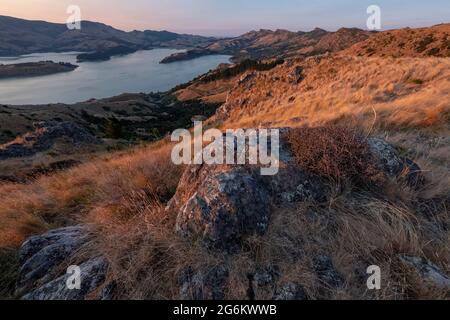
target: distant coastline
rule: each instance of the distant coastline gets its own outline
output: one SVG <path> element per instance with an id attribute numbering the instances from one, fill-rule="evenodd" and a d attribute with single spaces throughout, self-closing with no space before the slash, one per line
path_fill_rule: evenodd
<path id="1" fill-rule="evenodd" d="M 64 61 L 74 65 L 79 65 L 75 72 L 61 72 L 45 77 L 34 77 L 30 72 L 22 73 L 22 77 L 1 79 L 0 92 L 0 104 L 21 105 L 31 104 L 36 105 L 61 102 L 69 104 L 88 100 L 93 98 L 100 99 L 118 95 L 124 92 L 132 93 L 166 91 L 176 86 L 189 81 L 198 76 L 215 68 L 220 64 L 228 62 L 229 56 L 218 55 L 201 57 L 191 62 L 182 62 L 172 65 L 165 65 L 158 63 L 165 57 L 178 51 L 173 49 L 159 49 L 139 50 L 132 54 L 116 56 L 111 59 L 96 61 L 77 62 L 77 56 L 82 52 L 56 53 L 36 53 L 28 56 L 0 58 L 0 64 L 7 65 L 25 63 L 37 63 L 41 61 Z M 44 69 L 40 69 L 40 75 L 45 74 Z"/>

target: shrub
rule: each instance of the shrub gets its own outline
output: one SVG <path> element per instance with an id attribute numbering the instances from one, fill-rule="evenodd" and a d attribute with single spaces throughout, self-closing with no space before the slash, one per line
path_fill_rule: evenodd
<path id="1" fill-rule="evenodd" d="M 108 138 L 114 139 L 118 139 L 123 138 L 123 129 L 121 123 L 115 118 L 109 118 L 105 126 L 105 136 Z"/>
<path id="2" fill-rule="evenodd" d="M 301 128 L 290 131 L 288 138 L 297 162 L 303 169 L 328 179 L 333 180 L 338 183 L 349 182 L 359 185 L 363 185 L 372 184 L 379 185 L 384 182 L 384 175 L 377 167 L 370 152 L 367 142 L 363 135 L 354 130 L 339 126 L 330 125 L 328 126 L 309 128 Z"/>
<path id="3" fill-rule="evenodd" d="M 411 79 L 410 82 L 414 84 L 420 85 L 423 84 L 424 81 L 420 79 Z"/>
<path id="4" fill-rule="evenodd" d="M 230 78 L 238 75 L 248 70 L 263 71 L 267 71 L 272 69 L 279 65 L 284 63 L 284 59 L 279 59 L 268 62 L 259 61 L 259 60 L 246 59 L 232 67 L 225 69 L 203 77 L 201 79 L 202 82 L 207 83 L 213 81 Z"/>
<path id="5" fill-rule="evenodd" d="M 416 50 L 419 54 L 420 53 L 426 50 L 427 46 L 432 43 L 433 43 L 435 39 L 434 39 L 433 35 L 430 34 L 425 37 L 416 44 Z"/>

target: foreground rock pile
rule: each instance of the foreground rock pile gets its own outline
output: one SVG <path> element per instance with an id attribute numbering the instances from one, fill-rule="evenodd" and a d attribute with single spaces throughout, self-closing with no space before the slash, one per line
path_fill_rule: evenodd
<path id="1" fill-rule="evenodd" d="M 280 149 L 280 172 L 274 176 L 261 176 L 259 166 L 217 165 L 193 165 L 187 167 L 179 183 L 176 193 L 166 207 L 166 211 L 177 215 L 175 231 L 187 241 L 199 241 L 208 249 L 219 254 L 232 255 L 240 251 L 244 240 L 250 236 L 265 234 L 271 222 L 271 206 L 279 204 L 298 203 L 306 201 L 322 202 L 327 200 L 327 187 L 322 178 L 304 171 L 296 165 L 288 143 L 282 138 Z M 30 238 L 22 246 L 20 256 L 21 264 L 20 277 L 17 287 L 17 295 L 25 299 L 112 299 L 113 283 L 107 283 L 108 262 L 102 257 L 92 257 L 84 260 L 80 265 L 83 280 L 81 290 L 69 290 L 66 286 L 68 275 L 64 272 L 70 264 L 70 260 L 91 240 L 93 231 L 87 226 L 76 226 L 52 231 L 44 235 Z M 226 265 L 219 265 L 211 270 L 182 269 L 178 280 L 180 299 L 224 299 L 230 272 Z M 395 148 L 379 138 L 373 138 L 369 141 L 370 149 L 382 170 L 392 179 L 399 179 L 412 187 L 418 187 L 423 181 L 419 167 L 410 160 L 400 157 Z M 281 275 L 276 266 L 268 266 L 248 276 L 249 290 L 247 294 L 250 300 L 254 295 L 253 288 L 270 288 L 273 299 L 289 300 L 298 299 L 308 299 L 301 285 L 292 282 L 276 285 Z M 450 280 L 441 270 L 430 262 L 419 257 L 401 256 L 400 260 L 432 284 L 450 289 Z M 336 271 L 330 258 L 324 255 L 318 255 L 313 263 L 318 278 L 332 286 L 338 287 L 343 284 L 343 277 Z"/>

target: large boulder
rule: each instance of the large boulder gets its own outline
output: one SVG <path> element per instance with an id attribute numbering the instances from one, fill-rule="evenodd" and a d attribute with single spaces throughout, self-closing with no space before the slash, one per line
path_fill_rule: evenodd
<path id="1" fill-rule="evenodd" d="M 214 168 L 196 167 L 191 167 L 184 176 L 187 183 L 193 182 L 195 176 L 201 175 L 201 182 L 191 196 L 180 206 L 176 224 L 176 229 L 178 233 L 187 238 L 193 238 L 200 236 L 203 242 L 210 247 L 229 250 L 236 250 L 240 240 L 243 236 L 251 234 L 264 234 L 268 226 L 269 220 L 269 195 L 266 189 L 262 186 L 255 173 L 242 167 L 222 170 L 209 170 Z"/>
<path id="2" fill-rule="evenodd" d="M 81 273 L 81 289 L 77 289 L 71 290 L 67 288 L 66 281 L 70 274 L 65 274 L 65 270 L 69 265 L 67 262 L 87 243 L 92 239 L 92 234 L 90 226 L 80 225 L 53 230 L 45 234 L 29 238 L 22 246 L 19 253 L 20 270 L 16 288 L 16 295 L 25 299 L 82 299 L 89 293 L 104 281 L 107 269 L 107 263 L 103 258 L 99 257 L 82 262 L 79 266 Z"/>
<path id="3" fill-rule="evenodd" d="M 267 230 L 270 219 L 270 206 L 312 200 L 320 202 L 326 200 L 327 190 L 322 179 L 303 170 L 297 165 L 286 137 L 290 129 L 280 129 L 279 169 L 276 175 L 261 175 L 261 165 L 192 165 L 188 166 L 179 183 L 176 193 L 167 206 L 167 210 L 173 210 L 177 215 L 176 230 L 181 236 L 193 240 L 199 240 L 210 248 L 231 252 L 235 252 L 239 250 L 242 240 L 251 235 L 263 235 Z M 400 180 L 415 188 L 423 183 L 423 177 L 418 166 L 413 161 L 401 157 L 395 148 L 380 138 L 371 138 L 368 142 L 371 151 L 380 168 L 391 178 Z"/>
<path id="4" fill-rule="evenodd" d="M 209 248 L 232 252 L 239 250 L 241 242 L 245 237 L 256 234 L 261 235 L 265 233 L 268 227 L 270 218 L 270 208 L 271 204 L 294 202 L 310 200 L 323 201 L 325 197 L 325 186 L 318 177 L 306 173 L 296 165 L 287 143 L 284 139 L 283 133 L 280 144 L 280 162 L 278 174 L 270 176 L 262 176 L 260 165 L 191 165 L 187 167 L 179 183 L 176 193 L 167 206 L 167 210 L 177 213 L 176 230 L 183 237 L 193 240 L 199 240 Z"/>

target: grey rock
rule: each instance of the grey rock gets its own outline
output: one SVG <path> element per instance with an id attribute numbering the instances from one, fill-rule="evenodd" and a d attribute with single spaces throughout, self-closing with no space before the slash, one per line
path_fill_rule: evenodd
<path id="1" fill-rule="evenodd" d="M 304 70 L 302 66 L 296 66 L 293 70 L 288 76 L 289 81 L 296 84 L 300 83 L 304 78 L 303 72 Z"/>
<path id="2" fill-rule="evenodd" d="M 424 282 L 430 286 L 436 287 L 440 289 L 448 290 L 450 293 L 450 277 L 447 275 L 438 267 L 430 261 L 424 258 L 404 255 L 402 255 L 398 258 L 405 264 L 414 269 L 417 273 L 422 278 Z"/>
<path id="3" fill-rule="evenodd" d="M 423 184 L 424 178 L 418 165 L 411 160 L 400 156 L 395 148 L 384 140 L 379 138 L 369 138 L 368 143 L 371 151 L 378 163 L 378 165 L 389 177 L 397 179 L 404 182 L 409 186 L 418 188 Z"/>
<path id="4" fill-rule="evenodd" d="M 56 139 L 61 138 L 68 138 L 74 145 L 91 144 L 99 144 L 102 142 L 95 137 L 86 129 L 75 123 L 67 121 L 60 122 L 54 121 L 47 121 L 43 122 L 34 123 L 35 131 L 27 133 L 12 142 L 0 146 L 0 159 L 5 159 L 19 157 L 25 157 L 33 155 L 38 152 L 41 152 L 47 150 L 52 147 Z"/>
<path id="5" fill-rule="evenodd" d="M 45 234 L 31 237 L 26 240 L 22 245 L 19 253 L 20 261 L 22 264 L 29 259 L 34 255 L 47 246 L 57 243 L 66 244 L 77 242 L 77 240 L 84 238 L 89 234 L 89 228 L 85 225 L 76 225 L 78 226 L 73 226 L 51 230 Z"/>
<path id="6" fill-rule="evenodd" d="M 116 282 L 114 281 L 112 281 L 104 286 L 101 291 L 98 297 L 96 298 L 99 300 L 114 300 L 116 297 L 117 289 L 118 287 Z"/>
<path id="7" fill-rule="evenodd" d="M 84 300 L 88 294 L 92 292 L 100 286 L 105 280 L 108 267 L 107 261 L 103 257 L 99 257 L 86 261 L 80 265 L 81 277 L 81 284 L 80 289 L 68 289 L 67 282 L 70 276 L 70 275 L 66 274 L 51 281 L 31 292 L 22 297 L 23 300 Z"/>
<path id="8" fill-rule="evenodd" d="M 250 88 L 251 86 L 251 81 L 257 76 L 257 72 L 253 71 L 254 72 L 249 72 L 243 75 L 238 81 L 238 85 L 242 86 L 243 84 L 246 88 Z"/>
<path id="9" fill-rule="evenodd" d="M 295 283 L 291 282 L 289 282 L 277 290 L 274 295 L 273 300 L 297 301 L 302 300 L 306 300 L 308 299 L 307 295 L 305 291 L 302 287 Z"/>
<path id="10" fill-rule="evenodd" d="M 254 275 L 254 280 L 255 284 L 259 287 L 269 286 L 270 285 L 274 285 L 280 276 L 280 272 L 278 267 L 274 266 L 268 266 L 268 267 L 258 270 Z"/>
<path id="11" fill-rule="evenodd" d="M 269 219 L 269 197 L 266 190 L 261 187 L 257 179 L 243 168 L 236 168 L 225 172 L 210 172 L 201 182 L 195 192 L 180 209 L 176 223 L 176 232 L 187 238 L 194 238 L 200 236 L 202 240 L 208 247 L 230 251 L 235 251 L 239 244 L 239 240 L 244 236 L 254 234 L 262 234 L 267 230 Z"/>
<path id="12" fill-rule="evenodd" d="M 185 238 L 193 240 L 199 239 L 209 248 L 230 252 L 236 252 L 240 247 L 241 242 L 245 237 L 256 234 L 263 235 L 267 230 L 270 218 L 270 204 L 275 203 L 298 202 L 310 200 L 322 201 L 326 199 L 326 188 L 319 178 L 305 173 L 296 164 L 289 149 L 289 145 L 284 139 L 283 134 L 287 131 L 283 129 L 280 144 L 280 166 L 277 174 L 272 176 L 261 176 L 261 165 L 192 165 L 187 167 L 179 183 L 176 193 L 169 203 L 166 210 L 177 213 L 176 232 Z"/>
<path id="13" fill-rule="evenodd" d="M 224 300 L 224 290 L 226 286 L 229 274 L 228 268 L 224 265 L 220 265 L 206 271 L 202 270 L 195 272 L 190 268 L 183 271 L 179 278 L 180 290 L 180 299 L 185 300 Z"/>
<path id="14" fill-rule="evenodd" d="M 391 145 L 382 139 L 378 138 L 370 138 L 368 140 L 369 146 L 372 152 L 380 162 L 379 161 L 380 165 L 387 174 L 392 177 L 396 177 L 399 173 L 400 174 L 403 168 L 403 163 L 401 159 L 398 154 L 397 150 Z"/>
<path id="15" fill-rule="evenodd" d="M 47 281 L 52 275 L 52 270 L 66 259 L 71 256 L 84 244 L 90 239 L 89 227 L 84 226 L 76 226 L 53 230 L 43 235 L 31 237 L 23 244 L 19 252 L 19 258 L 21 265 L 16 290 L 16 295 L 21 296 L 40 283 Z"/>
<path id="16" fill-rule="evenodd" d="M 337 288 L 341 287 L 344 283 L 344 279 L 342 275 L 336 270 L 332 260 L 329 256 L 325 255 L 319 255 L 314 258 L 314 269 L 318 277 L 322 283 L 331 288 Z"/>

